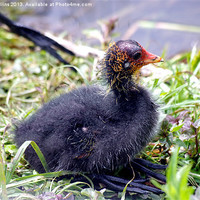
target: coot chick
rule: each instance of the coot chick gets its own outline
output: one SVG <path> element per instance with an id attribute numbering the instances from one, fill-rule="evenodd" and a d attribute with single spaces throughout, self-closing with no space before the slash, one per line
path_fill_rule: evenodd
<path id="1" fill-rule="evenodd" d="M 35 141 L 44 155 L 48 164 L 50 171 L 67 170 L 78 172 L 87 172 L 91 174 L 96 174 L 95 178 L 100 180 L 112 188 L 121 190 L 122 188 L 112 184 L 112 178 L 106 177 L 102 178 L 99 174 L 105 174 L 116 169 L 122 165 L 127 165 L 131 159 L 145 147 L 155 134 L 155 131 L 158 125 L 158 107 L 147 90 L 137 84 L 134 78 L 141 67 L 150 63 L 155 63 L 163 61 L 160 57 L 147 52 L 140 44 L 132 40 L 118 41 L 109 47 L 102 62 L 102 72 L 103 76 L 109 87 L 107 91 L 103 86 L 94 85 L 81 87 L 59 97 L 54 99 L 47 103 L 33 115 L 21 123 L 15 130 L 15 140 L 18 146 L 29 140 Z M 44 169 L 32 147 L 28 147 L 25 153 L 25 157 L 33 168 L 40 173 L 44 173 Z"/>

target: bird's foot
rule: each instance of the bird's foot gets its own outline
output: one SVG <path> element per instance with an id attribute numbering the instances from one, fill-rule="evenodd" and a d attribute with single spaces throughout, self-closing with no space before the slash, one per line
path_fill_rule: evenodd
<path id="1" fill-rule="evenodd" d="M 150 179 L 134 179 L 133 181 L 129 181 L 125 179 L 108 175 L 93 175 L 93 179 L 95 182 L 99 182 L 104 184 L 107 188 L 116 191 L 123 191 L 126 185 L 128 184 L 127 188 L 126 186 L 126 191 L 128 192 L 132 192 L 140 194 L 147 194 L 150 192 L 156 193 L 157 194 L 161 194 L 163 193 L 160 189 L 150 186 L 143 184 L 149 180 Z"/>
<path id="2" fill-rule="evenodd" d="M 127 192 L 134 192 L 140 194 L 145 194 L 151 192 L 158 194 L 164 193 L 161 190 L 152 186 L 145 185 L 145 183 L 149 182 L 150 177 L 152 177 L 162 183 L 166 183 L 166 178 L 163 174 L 157 173 L 151 170 L 151 169 L 155 169 L 164 170 L 167 168 L 167 165 L 154 164 L 150 162 L 143 159 L 134 159 L 131 163 L 131 167 L 134 171 L 138 172 L 142 172 L 149 178 L 142 178 L 140 177 L 131 181 L 129 181 L 126 179 L 108 175 L 104 175 L 96 174 L 92 177 L 91 178 L 97 182 L 100 182 L 106 185 L 107 188 L 116 191 L 123 191 L 124 187 L 128 184 L 127 188 L 126 189 Z"/>
<path id="3" fill-rule="evenodd" d="M 134 170 L 141 172 L 143 172 L 147 175 L 156 179 L 161 182 L 166 183 L 166 178 L 163 174 L 157 173 L 149 169 L 149 168 L 156 169 L 165 170 L 167 167 L 167 165 L 164 165 L 154 164 L 150 162 L 143 159 L 134 159 L 131 163 L 132 166 Z"/>
<path id="4" fill-rule="evenodd" d="M 133 168 L 135 175 L 136 173 L 136 178 L 130 181 L 130 180 L 109 175 L 103 174 L 88 174 L 87 177 L 91 179 L 97 187 L 100 183 L 106 186 L 106 188 L 114 191 L 121 192 L 123 191 L 126 186 L 126 192 L 132 192 L 140 194 L 147 194 L 150 192 L 152 192 L 156 194 L 162 194 L 163 192 L 159 189 L 155 187 L 149 185 L 153 185 L 149 182 L 151 176 L 152 177 L 159 181 L 159 182 L 164 183 L 166 182 L 166 178 L 163 174 L 157 173 L 148 168 L 157 169 L 165 170 L 168 167 L 165 165 L 154 164 L 148 161 L 141 159 L 135 159 L 130 163 L 132 168 L 131 170 L 129 166 L 122 170 L 128 173 L 128 177 L 131 177 L 131 171 Z M 85 177 L 82 177 L 78 176 L 72 181 L 76 181 L 85 180 Z M 141 178 L 138 174 L 138 172 L 141 172 L 145 174 L 147 178 Z"/>

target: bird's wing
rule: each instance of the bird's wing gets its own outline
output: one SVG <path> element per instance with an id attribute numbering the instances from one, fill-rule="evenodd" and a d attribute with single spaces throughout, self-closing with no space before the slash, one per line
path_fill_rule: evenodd
<path id="1" fill-rule="evenodd" d="M 70 142 L 71 147 L 75 149 L 76 154 L 74 154 L 74 158 L 77 159 L 82 159 L 86 158 L 91 155 L 94 149 L 95 143 L 95 135 L 94 130 L 93 132 L 89 126 L 79 126 L 79 127 L 74 129 L 73 131 L 74 133 L 72 138 Z"/>

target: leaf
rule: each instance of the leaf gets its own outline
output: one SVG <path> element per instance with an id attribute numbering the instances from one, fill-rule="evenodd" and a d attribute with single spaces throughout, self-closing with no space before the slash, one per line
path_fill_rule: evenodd
<path id="1" fill-rule="evenodd" d="M 155 181 L 152 180 L 152 183 L 159 188 L 165 192 L 168 200 L 189 200 L 192 193 L 193 193 L 194 189 L 190 186 L 187 185 L 188 180 L 188 176 L 191 168 L 191 165 L 188 165 L 184 166 L 177 171 L 177 166 L 179 149 L 177 146 L 174 151 L 170 160 L 169 166 L 168 166 L 166 174 L 167 183 L 165 185 L 161 185 Z"/>
<path id="2" fill-rule="evenodd" d="M 192 122 L 192 118 L 188 117 L 184 120 L 183 125 L 183 127 L 181 129 L 182 132 L 187 131 L 191 129 Z"/>
<path id="3" fill-rule="evenodd" d="M 176 118 L 170 115 L 167 115 L 165 119 L 170 123 L 173 124 L 177 124 Z"/>
<path id="4" fill-rule="evenodd" d="M 180 124 L 182 125 L 174 126 L 172 127 L 170 131 L 173 133 L 174 132 L 176 132 L 182 128 L 184 124 Z"/>
<path id="5" fill-rule="evenodd" d="M 83 195 L 88 197 L 93 200 L 105 200 L 105 198 L 104 198 L 102 193 L 91 188 L 86 188 L 82 190 L 81 193 Z"/>
<path id="6" fill-rule="evenodd" d="M 47 200 L 52 200 L 50 199 L 54 200 L 55 199 L 56 200 L 63 199 L 63 196 L 60 194 L 56 194 L 52 192 L 45 192 L 38 196 L 38 199 Z"/>
<path id="7" fill-rule="evenodd" d="M 189 186 L 187 186 L 188 178 L 189 173 L 191 168 L 191 165 L 186 165 L 188 166 L 184 166 L 177 172 L 177 176 L 179 183 L 179 191 L 178 191 L 180 196 L 180 200 L 185 199 L 185 200 L 189 200 L 191 195 L 193 194 L 194 188 L 193 188 Z"/>
<path id="8" fill-rule="evenodd" d="M 16 145 L 12 144 L 8 144 L 4 146 L 5 151 L 6 153 L 10 153 L 11 154 L 16 153 L 16 148 L 17 150 Z"/>
<path id="9" fill-rule="evenodd" d="M 200 127 L 200 119 L 197 120 L 193 123 L 192 124 L 193 127 L 197 129 L 198 128 Z"/>
<path id="10" fill-rule="evenodd" d="M 176 121 L 182 120 L 180 119 L 184 119 L 184 117 L 191 111 L 187 110 L 185 110 L 181 112 L 180 113 L 176 119 L 178 120 Z"/>
<path id="11" fill-rule="evenodd" d="M 186 150 L 187 146 L 183 141 L 178 138 L 176 138 L 174 142 L 174 143 L 180 147 L 183 146 Z"/>
<path id="12" fill-rule="evenodd" d="M 158 83 L 159 79 L 155 79 L 153 84 L 153 88 L 157 88 L 156 87 Z"/>

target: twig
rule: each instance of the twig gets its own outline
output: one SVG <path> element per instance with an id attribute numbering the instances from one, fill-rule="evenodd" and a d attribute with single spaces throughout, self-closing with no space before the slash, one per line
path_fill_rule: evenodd
<path id="1" fill-rule="evenodd" d="M 89 56 L 98 57 L 100 60 L 104 55 L 104 51 L 98 50 L 98 49 L 83 45 L 77 45 L 72 42 L 68 40 L 67 40 L 57 37 L 50 33 L 45 33 L 45 35 L 61 44 L 66 48 L 73 52 L 76 56 L 80 57 L 84 57 L 85 58 Z"/>

